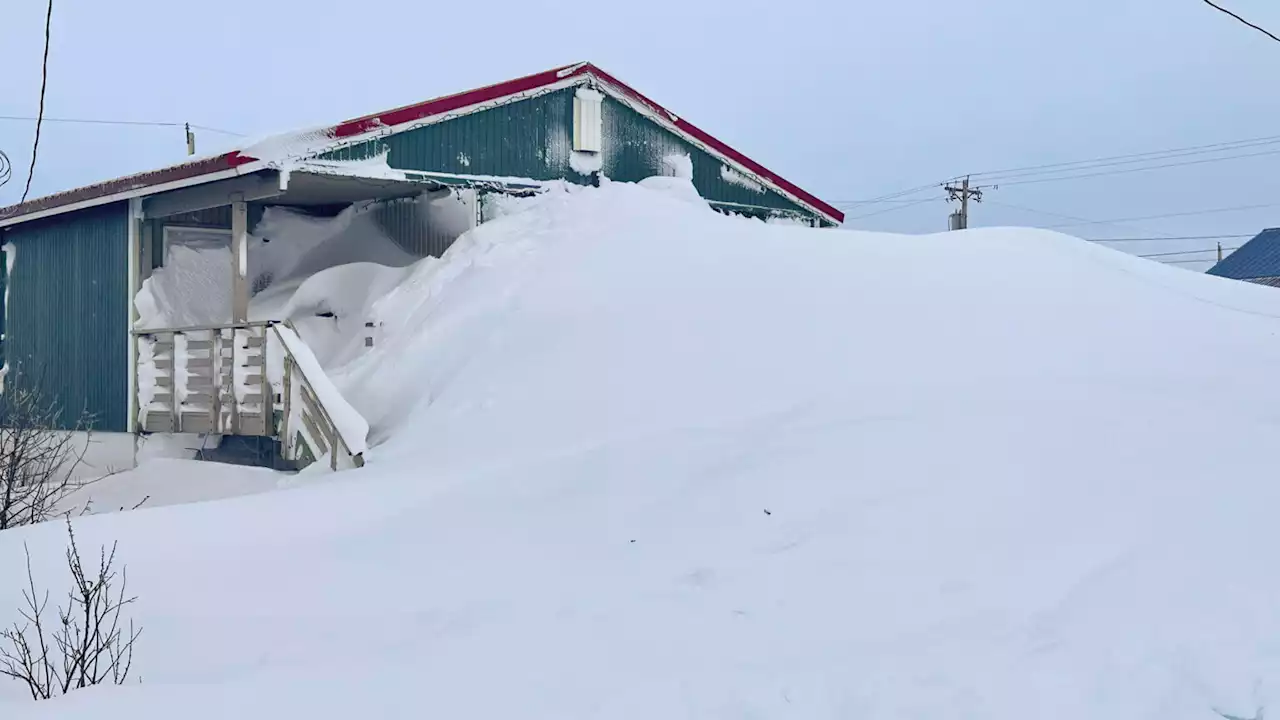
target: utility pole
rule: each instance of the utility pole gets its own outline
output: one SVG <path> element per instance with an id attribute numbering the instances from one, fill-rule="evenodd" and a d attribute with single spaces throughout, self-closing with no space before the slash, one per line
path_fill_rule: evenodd
<path id="1" fill-rule="evenodd" d="M 1217 246 L 1217 262 L 1221 263 L 1223 259 L 1223 252 L 1222 243 L 1218 241 Z"/>
<path id="2" fill-rule="evenodd" d="M 970 185 L 970 177 L 966 176 L 959 186 L 949 183 L 943 187 L 948 192 L 948 201 L 960 200 L 960 209 L 950 215 L 949 230 L 960 230 L 967 229 L 969 225 L 969 201 L 982 202 L 984 189 L 993 189 L 998 186 L 985 186 L 979 187 Z"/>

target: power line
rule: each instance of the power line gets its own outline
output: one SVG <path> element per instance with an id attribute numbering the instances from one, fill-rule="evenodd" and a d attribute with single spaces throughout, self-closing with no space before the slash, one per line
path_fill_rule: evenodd
<path id="1" fill-rule="evenodd" d="M 1135 226 L 1122 224 L 1117 221 L 1096 221 L 1078 216 L 1042 210 L 1000 201 L 991 200 L 989 204 L 1052 217 L 1078 221 L 1091 224 L 1108 225 L 1119 228 L 1126 228 L 1131 231 L 1136 230 L 1141 232 L 1159 235 L 1167 235 Z"/>
<path id="2" fill-rule="evenodd" d="M 2 187 L 9 182 L 12 176 L 12 164 L 7 154 L 0 150 L 0 187 Z"/>
<path id="3" fill-rule="evenodd" d="M 1159 160 L 1188 155 L 1227 151 L 1276 143 L 1280 142 L 1280 135 L 1273 135 L 1207 144 L 1112 156 L 1106 156 L 1082 160 L 1010 168 L 972 173 L 973 177 L 1001 176 L 1029 171 L 1055 169 L 1063 171 L 1092 169 L 1072 166 L 1091 165 L 1116 161 L 1126 161 L 1139 162 L 1143 160 Z"/>
<path id="4" fill-rule="evenodd" d="M 1190 240 L 1208 240 L 1253 238 L 1257 234 L 1222 234 L 1220 235 L 1178 236 L 1152 237 L 1099 238 L 1083 238 L 1090 241 L 1098 243 L 1129 242 L 1167 241 Z"/>
<path id="5" fill-rule="evenodd" d="M 46 118 L 42 122 L 49 123 L 67 123 L 126 126 L 182 127 L 188 123 L 150 121 L 141 121 L 81 118 Z M 191 128 L 237 137 L 245 137 L 246 134 L 203 125 L 190 124 Z M 19 121 L 34 121 L 38 118 L 23 116 L 0 115 L 0 120 Z"/>
<path id="6" fill-rule="evenodd" d="M 1272 155 L 1280 154 L 1280 150 L 1272 150 L 1270 151 L 1231 156 L 1157 165 L 1104 172 L 1022 180 L 1016 180 L 1012 182 L 1001 182 L 1002 186 L 1011 186 L 1075 180 L 1126 174 L 1178 167 L 1198 165 Z"/>
<path id="7" fill-rule="evenodd" d="M 1196 263 L 1216 263 L 1216 259 L 1183 259 L 1179 260 L 1173 260 L 1159 261 L 1165 264 L 1173 264 Z"/>
<path id="8" fill-rule="evenodd" d="M 48 0 L 47 7 L 44 44 L 38 114 L 37 116 L 35 134 L 27 182 L 20 202 L 25 202 L 30 191 L 37 159 L 44 113 L 48 74 L 48 62 L 51 33 L 51 24 L 53 5 L 53 0 Z"/>
<path id="9" fill-rule="evenodd" d="M 1242 23 L 1266 35 L 1275 41 L 1280 42 L 1280 37 L 1261 27 L 1245 19 L 1239 15 L 1209 0 L 1202 0 L 1208 5 L 1232 17 Z"/>
<path id="10" fill-rule="evenodd" d="M 1108 161 L 1094 160 L 1043 166 L 1047 169 L 1028 168 L 1025 172 L 1008 171 L 981 176 L 985 182 L 1005 182 L 1009 180 L 1068 172 L 1076 172 L 1128 165 L 1134 165 L 1156 161 L 1254 148 L 1280 144 L 1280 138 L 1271 138 L 1225 144 L 1216 147 L 1181 151 L 1166 151 L 1147 154 L 1143 157 L 1134 157 L 1129 159 L 1115 158 Z"/>
<path id="11" fill-rule="evenodd" d="M 869 204 L 894 203 L 912 203 L 918 201 L 913 199 L 893 199 L 889 200 L 832 200 L 827 203 L 837 206 L 850 207 Z"/>
<path id="12" fill-rule="evenodd" d="M 1218 252 L 1219 248 L 1206 248 L 1208 249 L 1181 251 L 1177 251 L 1137 255 L 1137 257 L 1146 258 L 1171 257 L 1172 256 Z M 1221 252 L 1237 251 L 1239 247 L 1221 248 Z M 1188 260 L 1188 262 L 1192 262 L 1196 260 Z"/>
<path id="13" fill-rule="evenodd" d="M 1052 229 L 1070 227 L 1076 227 L 1082 225 L 1094 225 L 1136 221 L 1141 221 L 1212 214 L 1278 207 L 1280 203 L 1261 204 L 1238 206 L 1191 211 L 1125 218 L 1103 221 L 1085 221 L 1053 225 L 1048 227 Z"/>
<path id="14" fill-rule="evenodd" d="M 1052 182 L 1096 177 L 1248 158 L 1271 154 L 1280 154 L 1280 150 L 1272 152 L 1252 153 L 1187 162 L 1172 163 L 1100 173 L 1057 175 L 1057 173 L 1075 173 L 1105 168 L 1208 154 L 1226 152 L 1280 144 L 1280 134 L 1136 153 L 1099 157 L 1081 160 L 1025 166 L 969 173 L 971 177 L 991 181 L 999 177 L 1005 180 L 1016 179 L 1020 182 L 1001 182 L 1005 185 L 1029 184 L 1033 182 Z M 943 181 L 931 183 L 863 200 L 838 200 L 837 205 L 866 205 L 890 202 L 915 202 L 898 199 L 927 190 L 938 188 L 963 176 L 958 175 Z M 1040 175 L 1056 175 L 1053 177 L 1024 180 Z"/>
<path id="15" fill-rule="evenodd" d="M 941 201 L 943 198 L 926 198 L 905 204 L 849 218 L 846 218 L 846 222 L 863 219 L 891 212 L 894 212 L 925 203 Z"/>
<path id="16" fill-rule="evenodd" d="M 898 198 L 919 193 L 925 190 L 929 190 L 942 187 L 945 183 L 945 182 L 935 182 L 880 196 L 867 200 L 851 201 L 847 201 L 848 204 L 875 204 L 894 201 Z M 905 202 L 914 203 L 918 201 L 902 201 Z"/>

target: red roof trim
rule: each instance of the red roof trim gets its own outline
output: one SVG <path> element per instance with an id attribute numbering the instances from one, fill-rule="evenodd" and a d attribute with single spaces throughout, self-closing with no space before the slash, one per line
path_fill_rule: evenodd
<path id="1" fill-rule="evenodd" d="M 753 172 L 767 179 L 798 198 L 834 218 L 839 222 L 844 222 L 844 213 L 785 179 L 696 126 L 680 117 L 604 71 L 588 63 L 575 73 L 589 73 L 610 84 L 633 99 L 648 106 L 653 110 L 663 115 L 679 129 L 741 164 Z"/>
<path id="2" fill-rule="evenodd" d="M 677 129 L 771 182 L 788 193 L 839 222 L 844 221 L 844 214 L 701 129 L 676 115 L 619 80 L 590 63 L 579 63 L 476 89 L 343 122 L 326 131 L 332 138 L 342 139 L 413 122 L 466 107 L 531 91 L 577 76 L 593 75 L 633 100 L 646 106 L 673 124 Z M 0 220 L 7 219 L 152 186 L 188 179 L 231 169 L 258 160 L 237 150 L 219 156 L 125 177 L 40 198 L 21 204 L 0 209 Z"/>
<path id="3" fill-rule="evenodd" d="M 236 150 L 225 154 L 152 171 L 148 171 L 38 198 L 19 204 L 0 208 L 0 221 L 8 219 L 144 188 L 198 177 L 235 168 L 257 160 Z"/>
<path id="4" fill-rule="evenodd" d="M 336 138 L 344 138 L 374 131 L 380 128 L 408 123 L 473 105 L 537 89 L 579 74 L 583 66 L 571 65 L 464 92 L 347 121 L 335 127 L 332 132 Z"/>

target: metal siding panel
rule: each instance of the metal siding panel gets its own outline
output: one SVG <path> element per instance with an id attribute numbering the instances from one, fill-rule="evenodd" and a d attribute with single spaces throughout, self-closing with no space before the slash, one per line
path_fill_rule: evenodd
<path id="1" fill-rule="evenodd" d="M 612 179 L 627 182 L 636 182 L 650 176 L 666 174 L 662 161 L 665 156 L 673 154 L 689 154 L 693 164 L 693 183 L 701 195 L 709 200 L 763 208 L 788 210 L 812 217 L 812 213 L 770 189 L 760 192 L 724 180 L 721 175 L 723 161 L 698 148 L 636 111 L 610 97 L 606 97 L 602 108 L 603 120 L 604 174 Z"/>
<path id="2" fill-rule="evenodd" d="M 378 203 L 370 209 L 375 221 L 386 234 L 406 251 L 420 257 L 427 256 L 428 236 L 417 217 L 417 204 L 414 198 L 405 198 Z"/>
<path id="3" fill-rule="evenodd" d="M 324 159 L 347 160 L 367 159 L 387 149 L 389 165 L 399 169 L 479 175 L 501 175 L 546 180 L 570 176 L 569 157 L 571 142 L 573 88 L 569 88 L 377 139 L 363 142 L 322 155 Z"/>
<path id="4" fill-rule="evenodd" d="M 441 257 L 457 238 L 454 234 L 444 232 L 430 226 L 423 215 L 423 208 L 418 198 L 404 198 L 378 203 L 369 210 L 380 228 L 392 239 L 405 250 L 419 257 Z"/>
<path id="5" fill-rule="evenodd" d="M 125 431 L 127 427 L 128 397 L 127 335 L 128 331 L 128 202 L 120 202 L 19 226 L 8 232 L 5 238 L 17 248 L 13 277 L 9 278 L 8 349 L 13 370 L 62 405 L 64 425 L 71 427 L 84 409 L 94 417 L 94 429 L 102 431 Z"/>
<path id="6" fill-rule="evenodd" d="M 0 366 L 3 366 L 8 343 L 5 334 L 5 326 L 7 319 L 6 296 L 5 292 L 8 280 L 7 265 L 7 254 L 5 250 L 0 249 Z"/>

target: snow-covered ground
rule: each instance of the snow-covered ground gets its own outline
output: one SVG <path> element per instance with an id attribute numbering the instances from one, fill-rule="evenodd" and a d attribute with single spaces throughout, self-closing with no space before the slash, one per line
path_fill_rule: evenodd
<path id="1" fill-rule="evenodd" d="M 93 689 L 39 704 L 23 701 L 20 687 L 0 683 L 5 717 L 188 718 L 982 718 L 986 720 L 1202 720 L 1280 711 L 1280 606 L 1273 445 L 1280 432 L 1280 292 L 1193 274 L 1047 232 L 1012 229 L 913 237 L 798 228 L 716 216 L 672 180 L 547 194 L 461 238 L 443 260 L 422 260 L 363 310 L 380 325 L 373 350 L 332 352 L 327 368 L 336 385 L 372 424 L 369 466 L 277 492 L 79 519 L 81 546 L 119 540 L 141 626 L 136 685 Z M 62 581 L 62 529 L 55 524 L 0 534 L 0 621 L 18 608 L 24 542 L 30 547 L 42 585 Z"/>

